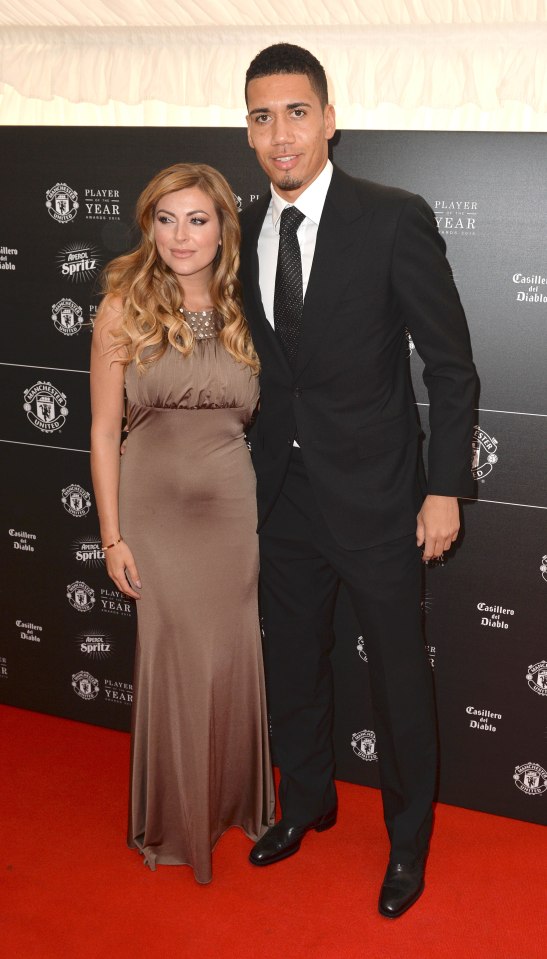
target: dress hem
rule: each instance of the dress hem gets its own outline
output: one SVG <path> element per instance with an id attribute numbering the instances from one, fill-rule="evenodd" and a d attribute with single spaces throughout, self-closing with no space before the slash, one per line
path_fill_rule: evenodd
<path id="1" fill-rule="evenodd" d="M 156 871 L 157 865 L 176 866 L 189 866 L 192 870 L 195 881 L 202 885 L 208 885 L 213 879 L 212 873 L 209 879 L 199 879 L 196 874 L 196 871 L 192 863 L 185 860 L 179 860 L 172 856 L 161 855 L 149 850 L 135 839 L 126 841 L 129 849 L 136 849 L 144 857 L 143 864 L 148 867 L 152 872 Z M 211 847 L 211 856 L 220 840 L 230 829 L 240 829 L 249 840 L 256 842 L 264 832 L 270 827 L 266 824 L 259 834 L 251 833 L 240 824 L 234 823 L 224 829 L 220 834 Z"/>

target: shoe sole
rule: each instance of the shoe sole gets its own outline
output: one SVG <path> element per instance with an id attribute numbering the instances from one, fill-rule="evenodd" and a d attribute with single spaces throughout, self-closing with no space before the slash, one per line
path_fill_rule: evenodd
<path id="1" fill-rule="evenodd" d="M 249 861 L 255 866 L 263 867 L 271 865 L 290 857 L 298 852 L 301 844 L 299 843 L 297 847 L 286 850 L 266 860 L 256 860 L 252 858 L 252 854 L 249 855 Z"/>

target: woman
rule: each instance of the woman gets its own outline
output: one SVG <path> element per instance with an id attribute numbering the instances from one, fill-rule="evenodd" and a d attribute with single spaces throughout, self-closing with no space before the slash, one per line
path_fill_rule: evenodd
<path id="1" fill-rule="evenodd" d="M 254 474 L 243 434 L 258 401 L 257 361 L 242 312 L 238 280 L 239 221 L 231 190 L 221 174 L 207 165 L 177 164 L 155 175 L 137 201 L 137 219 L 142 235 L 138 249 L 111 262 L 105 272 L 105 293 L 94 327 L 91 368 L 92 438 L 91 464 L 107 570 L 119 590 L 139 602 L 132 733 L 129 847 L 138 848 L 152 870 L 158 863 L 191 865 L 198 883 L 211 881 L 211 850 L 225 829 L 238 824 L 254 841 L 272 822 L 273 800 L 257 602 L 258 557 Z M 126 384 L 129 437 L 120 465 L 119 440 Z"/>

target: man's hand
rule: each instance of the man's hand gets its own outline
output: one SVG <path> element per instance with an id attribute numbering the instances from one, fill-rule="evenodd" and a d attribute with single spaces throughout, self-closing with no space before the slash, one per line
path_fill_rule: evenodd
<path id="1" fill-rule="evenodd" d="M 418 547 L 424 546 L 422 560 L 426 562 L 431 559 L 440 557 L 442 553 L 448 551 L 458 536 L 460 525 L 459 507 L 457 497 L 442 496 L 429 494 L 425 499 L 417 519 L 417 525 L 416 534 Z"/>

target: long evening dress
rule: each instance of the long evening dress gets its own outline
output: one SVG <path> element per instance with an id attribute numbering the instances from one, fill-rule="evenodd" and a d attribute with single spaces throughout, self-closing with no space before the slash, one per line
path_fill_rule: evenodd
<path id="1" fill-rule="evenodd" d="M 190 864 L 199 883 L 211 881 L 211 851 L 224 830 L 238 824 L 255 841 L 273 822 L 274 795 L 270 764 L 260 631 L 257 604 L 258 548 L 256 529 L 255 479 L 244 433 L 258 401 L 258 382 L 246 365 L 236 362 L 218 340 L 219 320 L 211 311 L 198 314 L 184 312 L 197 337 L 192 355 L 185 357 L 170 345 L 160 359 L 140 375 L 132 363 L 126 370 L 129 435 L 121 466 L 120 493 L 121 532 L 134 554 L 142 585 L 141 598 L 137 603 L 138 624 L 132 730 L 128 845 L 139 849 L 152 870 L 158 864 Z"/>

